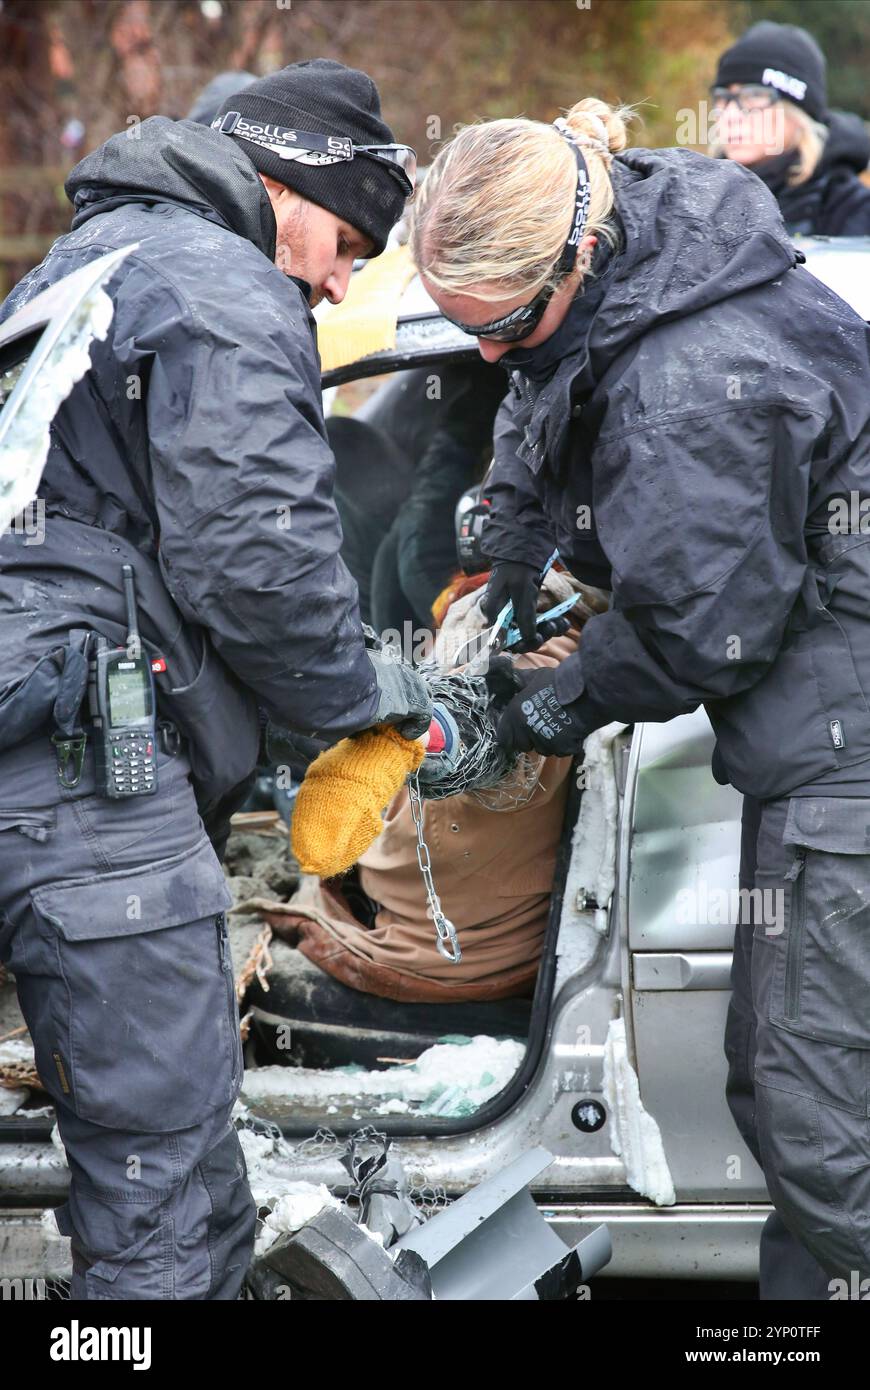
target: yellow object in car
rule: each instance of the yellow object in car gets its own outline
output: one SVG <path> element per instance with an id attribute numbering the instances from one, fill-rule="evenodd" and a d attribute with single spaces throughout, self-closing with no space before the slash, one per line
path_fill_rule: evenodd
<path id="1" fill-rule="evenodd" d="M 426 751 L 419 740 L 406 740 L 390 725 L 380 725 L 357 736 L 345 739 L 318 756 L 309 767 L 296 799 L 292 821 L 292 849 L 302 871 L 325 879 L 348 871 L 382 831 L 381 814 L 410 774 L 422 763 Z"/>
<path id="2" fill-rule="evenodd" d="M 316 315 L 318 322 L 318 344 L 322 372 L 333 370 L 357 361 L 361 358 L 395 346 L 397 321 L 401 297 L 416 273 L 408 246 L 401 246 L 382 254 L 352 275 L 344 301 Z"/>

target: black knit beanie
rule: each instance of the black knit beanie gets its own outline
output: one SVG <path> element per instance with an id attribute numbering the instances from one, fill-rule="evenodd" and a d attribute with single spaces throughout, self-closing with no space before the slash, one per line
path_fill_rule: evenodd
<path id="1" fill-rule="evenodd" d="M 396 143 L 391 130 L 381 118 L 379 93 L 373 80 L 364 73 L 331 60 L 318 59 L 292 64 L 255 82 L 222 103 L 212 124 L 218 127 L 227 113 L 237 112 L 248 122 L 350 139 L 354 144 L 371 145 Z M 361 154 L 347 161 L 317 167 L 283 159 L 278 153 L 233 133 L 229 135 L 258 170 L 339 216 L 374 242 L 373 256 L 384 249 L 390 230 L 404 211 L 408 190 L 399 172 L 380 161 Z"/>
<path id="2" fill-rule="evenodd" d="M 763 21 L 753 25 L 720 59 L 714 85 L 754 84 L 771 86 L 805 110 L 810 117 L 823 122 L 827 120 L 826 60 L 822 51 L 811 34 L 797 26 Z"/>

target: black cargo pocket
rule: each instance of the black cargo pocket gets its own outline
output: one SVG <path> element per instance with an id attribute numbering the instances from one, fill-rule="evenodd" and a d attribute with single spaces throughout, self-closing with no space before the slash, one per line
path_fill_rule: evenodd
<path id="1" fill-rule="evenodd" d="M 24 985 L 33 991 L 32 1010 L 41 1020 L 34 1033 L 38 1071 L 50 1091 L 83 1119 L 122 1131 L 165 1133 L 194 1126 L 238 1094 L 240 1059 L 235 1002 L 229 995 L 222 914 L 232 899 L 210 844 L 204 835 L 193 849 L 140 869 L 49 884 L 33 891 L 30 900 L 43 928 L 48 967 Z"/>
<path id="2" fill-rule="evenodd" d="M 10 856 L 17 858 L 25 848 L 18 836 L 49 847 L 44 851 L 47 856 L 51 851 L 50 843 L 55 833 L 57 824 L 57 808 L 53 806 L 44 808 L 0 809 L 0 888 L 5 874 L 5 862 Z M 18 926 L 5 912 L 0 910 L 0 964 L 9 964 L 12 947 L 12 942 Z"/>
<path id="3" fill-rule="evenodd" d="M 132 1246 L 110 1257 L 99 1260 L 87 1267 L 84 1278 L 88 1301 L 124 1301 L 135 1299 L 172 1300 L 174 1293 L 175 1246 L 172 1219 L 164 1219 L 156 1230 L 149 1231 Z"/>
<path id="4" fill-rule="evenodd" d="M 174 823 L 182 816 L 195 816 L 194 797 L 187 780 L 187 768 L 183 759 L 172 759 L 158 751 L 156 760 L 157 790 L 154 795 L 134 795 L 111 800 L 98 793 L 74 801 L 75 819 L 88 846 L 93 848 L 95 861 L 109 870 L 121 868 L 127 858 L 146 859 L 149 855 L 159 861 L 177 842 Z"/>
<path id="5" fill-rule="evenodd" d="M 791 887 L 787 934 L 778 942 L 770 998 L 769 1021 L 800 1036 L 844 1046 L 870 1049 L 870 799 L 827 797 L 791 798 L 783 834 L 783 844 L 795 849 L 785 882 Z"/>

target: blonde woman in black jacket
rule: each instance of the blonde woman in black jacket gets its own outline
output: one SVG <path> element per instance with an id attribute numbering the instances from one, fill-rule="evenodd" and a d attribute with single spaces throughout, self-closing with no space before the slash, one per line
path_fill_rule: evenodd
<path id="1" fill-rule="evenodd" d="M 857 1268 L 870 1275 L 870 1153 L 862 1089 L 870 1028 L 870 540 L 850 525 L 850 504 L 870 492 L 870 364 L 866 324 L 804 269 L 767 188 L 748 170 L 683 149 L 627 150 L 625 113 L 587 98 L 553 126 L 521 119 L 469 126 L 438 154 L 414 212 L 413 250 L 425 284 L 445 315 L 478 339 L 481 355 L 510 369 L 512 386 L 496 422 L 491 514 L 482 542 L 494 565 L 486 600 L 492 616 L 509 597 L 529 642 L 539 572 L 555 546 L 578 579 L 612 590 L 612 607 L 588 621 L 581 649 L 554 672 L 534 672 L 506 707 L 498 731 L 508 748 L 579 754 L 587 733 L 609 721 L 665 720 L 704 704 L 718 737 L 718 774 L 761 805 L 754 883 L 781 894 L 786 931 L 760 920 L 735 923 L 734 995 L 726 1042 L 731 1110 L 764 1170 L 777 1211 L 762 1241 L 762 1296 L 828 1296 L 827 1280 Z M 800 1268 L 798 1295 L 782 1286 Z"/>

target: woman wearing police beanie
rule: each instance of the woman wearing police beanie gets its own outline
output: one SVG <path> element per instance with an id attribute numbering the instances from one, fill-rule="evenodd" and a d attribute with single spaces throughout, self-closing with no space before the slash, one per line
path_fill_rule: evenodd
<path id="1" fill-rule="evenodd" d="M 870 234 L 870 188 L 858 178 L 870 160 L 870 137 L 863 121 L 855 115 L 827 111 L 826 58 L 812 36 L 800 27 L 764 21 L 752 26 L 720 59 L 712 94 L 717 120 L 712 152 L 751 168 L 765 182 L 778 201 L 787 229 L 792 233 L 846 236 Z"/>

